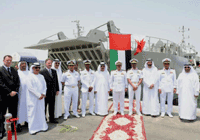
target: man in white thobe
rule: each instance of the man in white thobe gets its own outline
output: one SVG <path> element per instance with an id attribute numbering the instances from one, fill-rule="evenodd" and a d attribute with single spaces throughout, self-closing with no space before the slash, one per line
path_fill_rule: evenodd
<path id="1" fill-rule="evenodd" d="M 90 67 L 91 61 L 89 60 L 85 60 L 82 62 L 86 65 L 85 66 L 86 69 L 82 71 L 81 72 L 81 81 L 82 85 L 81 89 L 82 93 L 82 117 L 85 117 L 86 111 L 86 104 L 88 95 L 89 93 L 89 110 L 90 114 L 94 116 L 95 115 L 93 111 L 94 101 L 94 89 L 93 91 L 94 85 L 94 71 L 90 69 Z"/>
<path id="2" fill-rule="evenodd" d="M 46 91 L 47 89 L 45 80 L 43 76 L 44 75 L 39 74 L 40 70 L 40 64 L 38 63 L 34 63 L 31 67 L 29 77 L 27 81 L 28 92 L 27 97 L 27 105 L 28 119 L 28 123 L 29 133 L 33 135 L 40 131 L 47 131 L 48 129 L 48 128 L 45 117 L 45 104 L 44 99 L 46 96 Z"/>
<path id="3" fill-rule="evenodd" d="M 59 88 L 59 94 L 56 94 L 55 101 L 55 112 L 54 110 L 55 114 L 55 118 L 60 118 L 58 117 L 62 116 L 62 84 L 61 82 L 62 76 L 61 63 L 59 59 L 55 59 L 52 64 L 52 69 L 55 69 L 57 73 Z"/>
<path id="4" fill-rule="evenodd" d="M 110 91 L 110 87 L 109 83 L 110 77 L 109 72 L 107 70 L 107 64 L 106 66 L 105 62 L 101 62 L 99 66 L 98 65 L 98 69 L 95 73 L 95 78 L 94 91 L 96 95 L 95 98 L 95 113 L 99 115 L 107 115 L 108 113 L 108 96 Z"/>
<path id="5" fill-rule="evenodd" d="M 154 65 L 154 63 L 152 59 L 150 57 L 148 60 L 147 58 L 145 65 L 144 64 L 144 69 L 142 70 L 143 76 L 143 84 L 144 82 L 143 91 L 143 96 L 142 113 L 145 115 L 152 115 L 150 116 L 154 117 L 159 115 L 159 105 L 158 90 L 159 74 L 157 69 Z"/>
<path id="6" fill-rule="evenodd" d="M 134 58 L 130 60 L 130 62 L 132 67 L 129 71 L 128 69 L 127 75 L 128 83 L 129 83 L 128 87 L 129 99 L 129 115 L 132 115 L 133 101 L 133 97 L 135 92 L 136 100 L 136 113 L 139 115 L 141 115 L 140 110 L 140 106 L 141 90 L 142 76 L 142 72 L 137 67 L 138 60 Z"/>
<path id="7" fill-rule="evenodd" d="M 176 93 L 176 73 L 174 69 L 170 69 L 169 65 L 170 65 L 171 60 L 168 58 L 166 58 L 162 60 L 164 67 L 162 70 L 159 70 L 159 90 L 160 96 L 161 112 L 161 117 L 164 117 L 165 115 L 165 107 L 166 95 L 168 96 L 167 101 L 168 104 L 167 115 L 172 118 L 174 116 L 170 113 L 172 112 L 173 102 L 173 93 Z"/>
<path id="8" fill-rule="evenodd" d="M 21 125 L 21 123 L 25 122 L 25 125 L 28 126 L 27 121 L 28 123 L 27 114 L 27 107 L 26 94 L 28 93 L 27 82 L 29 75 L 28 67 L 26 62 L 24 61 L 20 61 L 18 65 L 19 69 L 18 68 L 18 73 L 20 80 L 20 85 L 18 97 L 19 101 L 18 99 L 18 118 L 19 118 L 17 127 L 17 131 L 20 132 L 22 130 Z"/>
<path id="9" fill-rule="evenodd" d="M 182 72 L 179 76 L 177 80 L 177 91 L 178 97 L 179 111 L 179 115 L 180 119 L 188 120 L 192 120 L 191 121 L 196 119 L 197 100 L 197 99 L 199 95 L 199 77 L 193 67 L 189 64 L 185 64 L 185 65 Z"/>
<path id="10" fill-rule="evenodd" d="M 109 90 L 113 91 L 113 103 L 114 111 L 114 115 L 116 115 L 118 111 L 118 102 L 120 102 L 120 107 L 121 115 L 124 115 L 124 99 L 125 93 L 127 90 L 127 86 L 126 71 L 123 71 L 121 70 L 122 62 L 118 60 L 118 61 L 115 62 L 115 64 L 117 68 L 117 70 L 115 70 L 111 71 L 111 76 L 110 87 L 111 89 Z"/>
<path id="11" fill-rule="evenodd" d="M 68 60 L 67 64 L 69 68 L 69 70 L 65 73 L 63 73 L 62 78 L 62 80 L 61 81 L 64 86 L 64 106 L 65 110 L 64 119 L 67 120 L 70 115 L 69 110 L 70 105 L 71 101 L 72 98 L 72 107 L 73 113 L 77 118 L 81 117 L 78 115 L 77 109 L 78 101 L 78 82 L 80 81 L 80 77 L 79 73 L 74 70 L 75 61 L 71 61 L 73 60 L 69 61 Z"/>

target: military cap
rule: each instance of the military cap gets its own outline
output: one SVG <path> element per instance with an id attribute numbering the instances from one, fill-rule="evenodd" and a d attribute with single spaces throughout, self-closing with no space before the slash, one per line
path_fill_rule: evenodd
<path id="1" fill-rule="evenodd" d="M 152 58 L 148 58 L 148 59 L 145 60 L 147 61 L 153 61 L 153 59 Z"/>
<path id="2" fill-rule="evenodd" d="M 105 62 L 101 61 L 103 62 L 100 62 L 100 65 L 105 65 Z"/>
<path id="3" fill-rule="evenodd" d="M 138 63 L 138 60 L 134 58 L 129 61 L 129 62 L 133 64 L 136 63 Z"/>
<path id="4" fill-rule="evenodd" d="M 91 60 L 84 60 L 83 63 L 86 64 L 91 64 Z"/>
<path id="5" fill-rule="evenodd" d="M 68 60 L 67 65 L 75 65 L 75 61 L 73 60 L 69 61 Z"/>
<path id="6" fill-rule="evenodd" d="M 171 61 L 171 59 L 167 58 L 166 58 L 161 61 L 164 63 L 170 63 Z"/>
<path id="7" fill-rule="evenodd" d="M 118 60 L 115 62 L 115 65 L 122 65 L 122 62 Z"/>

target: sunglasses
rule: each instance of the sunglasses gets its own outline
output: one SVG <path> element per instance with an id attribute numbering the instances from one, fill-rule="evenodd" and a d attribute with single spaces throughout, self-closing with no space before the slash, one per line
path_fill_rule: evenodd
<path id="1" fill-rule="evenodd" d="M 103 65 L 101 65 L 101 67 L 106 67 Z"/>
<path id="2" fill-rule="evenodd" d="M 189 67 L 183 67 L 186 68 L 191 68 Z"/>
<path id="3" fill-rule="evenodd" d="M 54 64 L 61 64 L 57 62 L 57 63 Z"/>
<path id="4" fill-rule="evenodd" d="M 40 69 L 40 67 L 35 67 L 35 69 Z"/>

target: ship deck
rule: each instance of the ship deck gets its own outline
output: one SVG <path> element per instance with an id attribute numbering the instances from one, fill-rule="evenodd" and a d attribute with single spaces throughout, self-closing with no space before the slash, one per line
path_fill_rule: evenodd
<path id="1" fill-rule="evenodd" d="M 71 116 L 66 122 L 62 117 L 58 119 L 59 123 L 60 124 L 54 124 L 48 123 L 49 129 L 47 132 L 42 132 L 38 133 L 35 135 L 30 135 L 28 132 L 28 128 L 26 127 L 22 127 L 23 132 L 18 133 L 18 139 L 21 140 L 87 140 L 91 139 L 92 136 L 94 132 L 102 121 L 103 117 L 99 116 L 93 116 L 89 115 L 89 111 L 87 109 L 87 113 L 85 118 L 77 118 L 72 115 Z M 200 109 L 197 109 L 197 120 L 193 122 L 183 122 L 179 120 L 178 111 L 178 107 L 174 105 L 172 115 L 173 113 L 174 117 L 170 119 L 167 115 L 163 118 L 159 117 L 153 118 L 150 116 L 143 116 L 144 123 L 144 127 L 146 132 L 146 136 L 147 140 L 186 140 L 190 139 L 191 140 L 195 140 L 200 138 Z M 78 130 L 74 132 L 66 132 L 62 133 L 59 131 L 61 131 L 63 127 L 62 125 L 69 125 L 74 126 L 78 128 Z M 108 104 L 111 105 L 113 101 L 109 100 Z M 64 112 L 64 105 L 63 107 L 63 114 Z M 129 112 L 125 112 L 126 115 Z M 5 136 L 3 140 L 6 140 Z M 112 113 L 111 111 L 108 113 Z M 13 138 L 14 140 L 14 136 L 13 134 Z M 87 107 L 88 109 L 88 104 Z"/>

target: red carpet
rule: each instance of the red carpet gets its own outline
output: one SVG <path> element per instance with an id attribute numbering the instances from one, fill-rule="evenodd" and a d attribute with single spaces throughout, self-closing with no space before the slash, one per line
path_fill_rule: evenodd
<path id="1" fill-rule="evenodd" d="M 97 129 L 90 140 L 146 140 L 146 136 L 143 119 L 143 116 L 141 116 L 134 114 L 131 116 L 130 116 L 127 114 L 126 113 L 123 117 L 121 114 L 118 114 L 114 116 L 113 114 L 109 114 L 109 115 L 104 117 L 101 122 Z M 129 107 L 129 101 L 127 100 L 125 100 L 125 111 L 128 111 Z M 134 99 L 133 106 L 133 112 L 135 112 L 135 110 L 136 104 Z M 113 108 L 113 104 L 109 107 L 109 111 L 114 111 Z"/>

